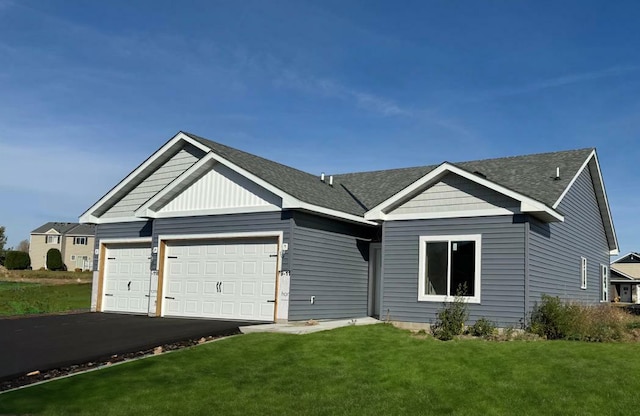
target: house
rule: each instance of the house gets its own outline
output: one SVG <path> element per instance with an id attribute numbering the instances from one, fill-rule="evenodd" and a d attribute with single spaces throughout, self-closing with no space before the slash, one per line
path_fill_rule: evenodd
<path id="1" fill-rule="evenodd" d="M 620 257 L 611 263 L 610 270 L 611 275 L 610 280 L 610 299 L 614 301 L 626 303 L 640 303 L 640 254 L 632 252 Z"/>
<path id="2" fill-rule="evenodd" d="M 84 270 L 93 270 L 93 254 L 95 242 L 95 226 L 90 224 L 85 224 L 65 222 L 49 222 L 32 231 L 30 235 L 30 240 L 29 253 L 31 260 L 31 267 L 34 269 L 46 268 L 46 256 L 48 251 L 53 248 L 60 250 L 64 264 L 68 270 L 73 270 L 77 268 Z"/>
<path id="3" fill-rule="evenodd" d="M 596 151 L 588 149 L 381 171 L 316 176 L 182 131 L 172 138 L 85 212 L 79 221 L 97 225 L 92 310 L 165 316 L 198 317 L 268 321 L 347 318 L 371 315 L 408 324 L 432 323 L 438 310 L 458 293 L 467 301 L 471 323 L 483 316 L 503 326 L 521 323 L 544 293 L 591 304 L 608 301 L 608 268 L 611 254 L 619 250 Z"/>

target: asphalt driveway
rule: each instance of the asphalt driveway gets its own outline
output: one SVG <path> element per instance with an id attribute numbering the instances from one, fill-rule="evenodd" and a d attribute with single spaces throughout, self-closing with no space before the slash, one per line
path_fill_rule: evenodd
<path id="1" fill-rule="evenodd" d="M 114 354 L 120 354 L 148 349 L 165 344 L 207 336 L 217 336 L 235 333 L 240 326 L 256 324 L 252 322 L 168 318 L 151 318 L 144 316 L 100 313 L 82 313 L 76 314 L 29 317 L 14 319 L 0 319 L 0 380 L 7 380 L 37 370 L 43 371 L 107 358 Z"/>

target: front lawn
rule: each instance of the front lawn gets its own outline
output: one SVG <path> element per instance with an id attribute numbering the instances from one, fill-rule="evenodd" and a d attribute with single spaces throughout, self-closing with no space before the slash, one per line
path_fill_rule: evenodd
<path id="1" fill-rule="evenodd" d="M 30 283 L 0 281 L 0 316 L 59 312 L 82 309 L 87 309 L 90 307 L 91 290 L 91 283 L 77 284 L 51 285 L 45 285 Z"/>
<path id="2" fill-rule="evenodd" d="M 640 389 L 638 345 L 630 343 L 590 343 L 563 341 L 532 341 L 492 342 L 479 340 L 439 341 L 429 338 L 424 339 L 387 325 L 344 328 L 302 336 L 264 333 L 239 336 L 174 353 L 133 362 L 0 395 L 0 414 L 45 414 L 156 415 L 160 414 L 283 415 L 370 415 L 453 414 L 476 415 L 614 415 L 627 413 L 637 405 L 634 393 Z"/>

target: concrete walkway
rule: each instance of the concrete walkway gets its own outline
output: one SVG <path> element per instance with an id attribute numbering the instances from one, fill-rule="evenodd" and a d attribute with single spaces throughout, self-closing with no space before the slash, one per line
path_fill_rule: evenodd
<path id="1" fill-rule="evenodd" d="M 249 333 L 264 332 L 269 332 L 295 334 L 306 334 L 316 332 L 329 330 L 341 327 L 354 325 L 358 326 L 363 325 L 369 325 L 381 323 L 381 321 L 371 317 L 364 317 L 362 318 L 338 320 L 317 321 L 313 320 L 309 321 L 293 322 L 278 324 L 266 324 L 247 326 L 241 326 L 240 331 L 245 334 Z"/>

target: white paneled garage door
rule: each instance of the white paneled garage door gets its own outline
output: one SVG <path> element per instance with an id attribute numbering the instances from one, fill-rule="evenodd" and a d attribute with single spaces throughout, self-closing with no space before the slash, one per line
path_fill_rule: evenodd
<path id="1" fill-rule="evenodd" d="M 274 321 L 277 263 L 277 239 L 238 239 L 228 240 L 168 242 L 166 248 L 163 316 L 177 316 L 266 321 Z"/>
<path id="2" fill-rule="evenodd" d="M 120 244 L 107 246 L 106 251 L 103 298 L 103 311 L 138 313 L 148 313 L 150 276 L 150 265 L 151 251 L 150 244 Z"/>

